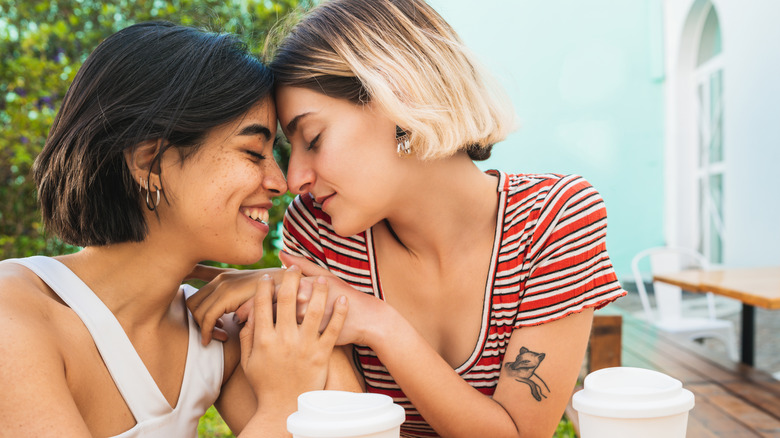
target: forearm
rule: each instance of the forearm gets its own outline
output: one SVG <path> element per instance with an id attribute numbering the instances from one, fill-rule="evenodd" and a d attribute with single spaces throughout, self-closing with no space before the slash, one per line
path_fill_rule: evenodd
<path id="1" fill-rule="evenodd" d="M 511 417 L 501 405 L 478 391 L 461 378 L 419 334 L 409 323 L 394 311 L 390 311 L 388 315 L 383 317 L 384 327 L 374 331 L 366 336 L 366 340 L 415 407 L 431 426 L 443 437 L 472 437 L 479 436 L 502 437 L 519 437 L 518 428 Z"/>
<path id="2" fill-rule="evenodd" d="M 286 425 L 286 419 L 293 411 L 274 409 L 267 409 L 265 410 L 259 410 L 250 420 L 238 436 L 240 438 L 288 438 L 292 436 L 287 430 Z"/>

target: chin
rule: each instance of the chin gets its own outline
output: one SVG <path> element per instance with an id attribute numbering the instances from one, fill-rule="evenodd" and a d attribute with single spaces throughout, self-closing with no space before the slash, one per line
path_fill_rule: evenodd
<path id="1" fill-rule="evenodd" d="M 371 227 L 363 224 L 348 223 L 344 223 L 340 221 L 332 219 L 332 223 L 331 224 L 334 230 L 339 236 L 344 237 L 350 237 L 365 231 Z"/>

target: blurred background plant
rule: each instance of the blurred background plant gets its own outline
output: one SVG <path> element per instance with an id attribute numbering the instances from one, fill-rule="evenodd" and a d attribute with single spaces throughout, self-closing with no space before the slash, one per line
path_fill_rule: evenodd
<path id="1" fill-rule="evenodd" d="M 274 24 L 292 11 L 310 6 L 311 0 L 36 0 L 0 0 L 0 86 L 0 227 L 0 259 L 38 254 L 53 255 L 79 250 L 46 233 L 43 228 L 36 200 L 35 186 L 30 174 L 32 163 L 44 144 L 51 124 L 68 86 L 88 54 L 107 36 L 134 23 L 151 20 L 165 20 L 215 31 L 238 33 L 258 55 L 268 33 Z M 289 194 L 276 199 L 271 214 L 271 233 L 264 243 L 266 251 L 263 259 L 250 267 L 278 266 L 279 223 L 291 198 Z M 282 141 L 277 151 L 280 164 L 286 165 L 290 145 Z"/>

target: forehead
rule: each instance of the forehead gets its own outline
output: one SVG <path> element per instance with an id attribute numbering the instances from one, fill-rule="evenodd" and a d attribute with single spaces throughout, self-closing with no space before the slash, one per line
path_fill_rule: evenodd
<path id="1" fill-rule="evenodd" d="M 259 101 L 250 108 L 247 112 L 224 124 L 216 127 L 209 133 L 208 137 L 215 139 L 221 138 L 226 139 L 240 134 L 246 127 L 256 125 L 262 126 L 266 128 L 271 132 L 271 137 L 275 136 L 276 130 L 276 109 L 272 98 L 268 97 Z"/>
<path id="2" fill-rule="evenodd" d="M 270 96 L 259 101 L 248 110 L 243 116 L 238 118 L 237 122 L 237 126 L 242 126 L 246 124 L 255 124 L 259 123 L 265 125 L 273 132 L 275 132 L 277 115 L 274 101 Z"/>
<path id="3" fill-rule="evenodd" d="M 280 86 L 276 92 L 276 107 L 279 119 L 283 126 L 295 117 L 304 113 L 317 112 L 336 103 L 337 99 L 329 97 L 324 94 L 306 88 L 287 86 Z"/>

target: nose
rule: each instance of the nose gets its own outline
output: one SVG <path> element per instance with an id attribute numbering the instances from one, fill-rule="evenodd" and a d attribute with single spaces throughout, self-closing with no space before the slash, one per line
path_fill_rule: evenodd
<path id="1" fill-rule="evenodd" d="M 316 178 L 315 172 L 309 162 L 308 158 L 303 154 L 297 153 L 293 149 L 289 160 L 287 174 L 289 190 L 295 194 L 299 195 L 309 192 Z"/>
<path id="2" fill-rule="evenodd" d="M 282 172 L 275 160 L 271 159 L 266 161 L 268 161 L 270 165 L 266 169 L 262 183 L 264 189 L 270 192 L 275 196 L 281 195 L 288 190 L 286 181 Z"/>

